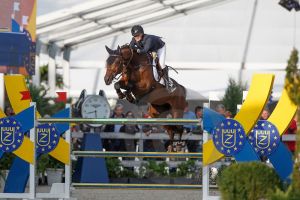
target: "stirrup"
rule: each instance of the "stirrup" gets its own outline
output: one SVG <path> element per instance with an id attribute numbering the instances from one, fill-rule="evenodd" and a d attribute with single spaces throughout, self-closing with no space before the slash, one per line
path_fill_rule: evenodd
<path id="1" fill-rule="evenodd" d="M 171 93 L 175 91 L 176 89 L 176 87 L 171 79 L 167 79 L 166 77 L 165 82 L 165 86 L 169 93 Z"/>

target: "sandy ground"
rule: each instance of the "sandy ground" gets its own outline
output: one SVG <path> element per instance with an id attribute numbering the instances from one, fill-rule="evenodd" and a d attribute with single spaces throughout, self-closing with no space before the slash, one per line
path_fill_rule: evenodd
<path id="1" fill-rule="evenodd" d="M 202 200 L 202 191 L 192 190 L 149 190 L 121 189 L 72 189 L 71 196 L 72 200 L 78 199 L 76 200 Z M 51 187 L 47 186 L 40 186 L 37 188 L 37 192 L 49 192 Z M 218 195 L 218 192 L 212 192 L 213 195 Z M 51 200 L 53 199 L 48 199 Z"/>

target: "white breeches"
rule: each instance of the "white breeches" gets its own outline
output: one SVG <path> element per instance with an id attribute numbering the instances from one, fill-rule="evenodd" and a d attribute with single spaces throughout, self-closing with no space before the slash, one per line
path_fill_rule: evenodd
<path id="1" fill-rule="evenodd" d="M 158 49 L 157 54 L 158 59 L 159 57 L 159 62 L 162 69 L 166 68 L 165 67 L 166 50 L 166 45 L 165 45 L 160 49 Z M 165 85 L 164 80 L 162 78 L 159 80 L 158 81 L 159 77 L 156 67 L 155 59 L 153 59 L 153 71 L 155 80 L 160 82 L 163 85 Z"/>
<path id="2" fill-rule="evenodd" d="M 159 57 L 159 62 L 161 66 L 162 69 L 166 68 L 165 67 L 166 50 L 166 46 L 165 44 L 162 48 L 158 49 L 157 53 L 158 59 Z"/>

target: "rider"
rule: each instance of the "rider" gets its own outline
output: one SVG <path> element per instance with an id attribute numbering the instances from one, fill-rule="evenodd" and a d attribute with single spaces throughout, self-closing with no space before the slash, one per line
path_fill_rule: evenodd
<path id="1" fill-rule="evenodd" d="M 141 25 L 134 25 L 131 30 L 132 35 L 133 37 L 130 43 L 131 48 L 136 49 L 137 53 L 141 53 L 156 52 L 159 59 L 159 63 L 163 71 L 165 71 L 165 75 L 164 79 L 166 87 L 169 92 L 173 92 L 176 88 L 169 76 L 167 67 L 165 70 L 166 64 L 165 66 L 166 48 L 165 42 L 162 41 L 160 37 L 154 35 L 144 34 L 144 31 Z"/>

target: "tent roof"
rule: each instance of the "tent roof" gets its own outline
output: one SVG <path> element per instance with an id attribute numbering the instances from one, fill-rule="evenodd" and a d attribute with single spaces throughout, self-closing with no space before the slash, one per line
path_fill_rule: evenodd
<path id="1" fill-rule="evenodd" d="M 135 24 L 147 24 L 168 19 L 175 16 L 182 15 L 186 15 L 191 12 L 198 9 L 207 7 L 227 1 L 225 0 L 100 0 L 94 0 L 79 4 L 72 7 L 46 14 L 38 17 L 37 22 L 37 33 L 40 41 L 47 43 L 54 43 L 60 46 L 76 46 L 88 43 L 96 39 L 122 34 L 129 29 Z"/>
<path id="2" fill-rule="evenodd" d="M 99 89 L 105 90 L 110 97 L 116 94 L 112 86 L 106 86 L 103 80 L 105 72 L 105 62 L 107 55 L 104 45 L 114 48 L 129 42 L 132 38 L 128 30 L 132 24 L 139 23 L 143 25 L 146 33 L 161 36 L 166 43 L 167 47 L 166 63 L 178 70 L 179 74 L 171 73 L 172 77 L 187 88 L 198 92 L 207 97 L 211 91 L 225 91 L 229 77 L 237 80 L 240 73 L 241 64 L 245 58 L 245 64 L 243 72 L 243 78 L 250 86 L 252 74 L 257 73 L 272 73 L 276 75 L 274 90 L 278 92 L 282 91 L 284 81 L 286 62 L 293 47 L 300 47 L 300 40 L 296 38 L 300 32 L 300 13 L 289 12 L 277 4 L 280 0 L 259 0 L 197 1 L 172 1 L 187 5 L 192 2 L 199 2 L 191 8 L 186 15 L 172 11 L 170 16 L 162 15 L 157 18 L 143 10 L 144 16 L 136 17 L 141 21 L 137 22 L 133 21 L 134 16 L 117 19 L 113 25 L 115 31 L 108 31 L 106 35 L 98 32 L 97 25 L 91 32 L 92 36 L 87 33 L 75 30 L 81 27 L 80 23 L 90 24 L 85 19 L 66 26 L 65 22 L 70 22 L 74 12 L 74 19 L 78 20 L 78 13 L 88 12 L 98 7 L 94 5 L 87 9 L 83 9 L 90 3 L 102 3 L 108 5 L 116 2 L 115 0 L 107 1 L 84 0 L 85 3 L 72 7 L 66 4 L 69 8 L 42 16 L 38 16 L 38 27 L 39 38 L 46 43 L 50 41 L 62 45 L 74 45 L 71 52 L 70 89 L 71 96 L 77 96 L 84 87 L 91 93 L 97 93 Z M 139 12 L 140 9 L 146 9 L 147 2 L 151 2 L 155 5 L 164 9 L 160 2 L 166 3 L 171 1 L 153 1 L 147 0 L 126 8 L 130 11 L 125 12 L 119 6 L 115 7 L 126 13 Z M 255 2 L 258 2 L 248 51 L 244 53 L 252 15 Z M 103 14 L 101 20 L 112 20 L 117 11 Z M 45 65 L 48 61 L 47 50 L 45 47 L 44 54 L 40 56 L 40 62 Z M 52 19 L 52 25 L 42 27 L 41 19 L 48 20 Z M 63 73 L 61 58 L 57 58 L 57 65 L 59 73 Z M 57 34 L 63 34 L 72 31 L 59 40 L 50 40 Z M 59 24 L 63 26 L 41 33 L 39 31 Z M 67 2 L 83 2 L 80 0 L 55 1 L 61 5 Z M 52 0 L 43 0 L 50 3 L 41 5 L 39 6 L 50 7 L 54 4 Z M 123 23 L 125 28 L 121 30 L 114 25 Z M 119 5 L 127 5 L 136 1 L 125 1 Z M 55 16 L 62 21 L 54 21 Z M 142 19 L 148 15 L 146 22 Z M 61 13 L 60 17 L 56 14 Z M 81 36 L 86 38 L 77 38 Z"/>

